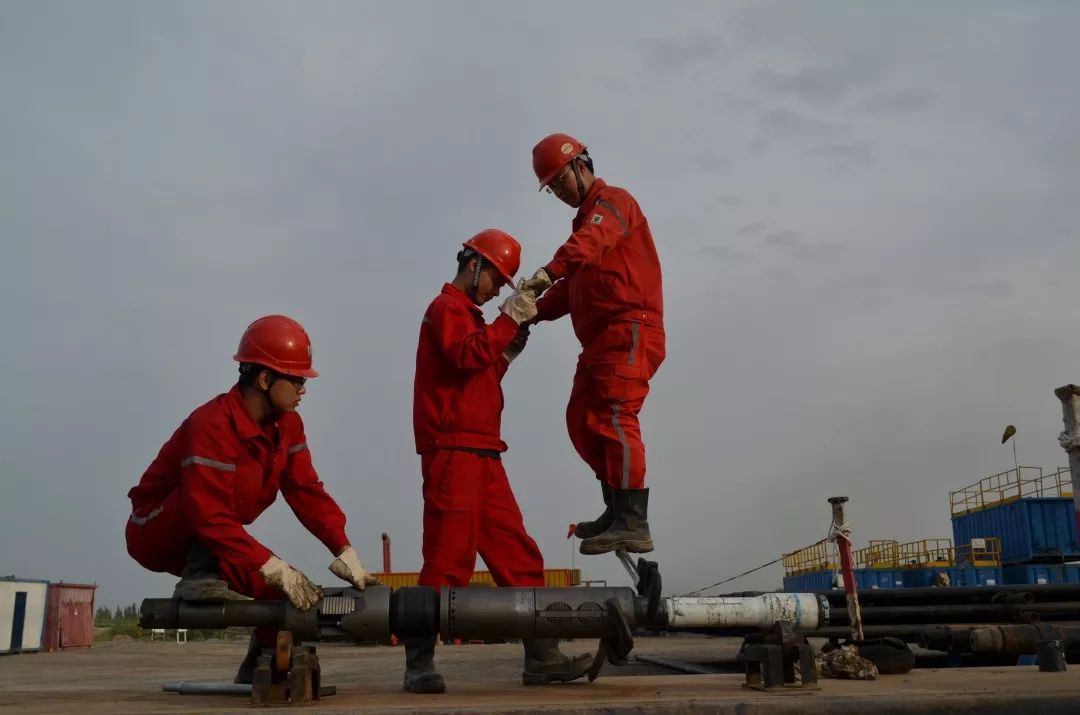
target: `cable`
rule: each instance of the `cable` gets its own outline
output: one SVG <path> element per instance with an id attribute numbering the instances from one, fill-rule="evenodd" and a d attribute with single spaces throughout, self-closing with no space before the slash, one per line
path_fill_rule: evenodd
<path id="1" fill-rule="evenodd" d="M 732 577 L 687 593 L 683 596 L 696 596 L 703 592 L 750 574 L 768 567 L 780 562 L 784 559 L 782 555 L 781 557 Z M 811 548 L 820 544 L 830 541 L 830 537 L 826 537 L 804 548 Z"/>

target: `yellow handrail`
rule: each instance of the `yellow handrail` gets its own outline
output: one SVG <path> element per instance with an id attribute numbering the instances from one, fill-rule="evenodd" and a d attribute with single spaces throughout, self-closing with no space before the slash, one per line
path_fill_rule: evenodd
<path id="1" fill-rule="evenodd" d="M 795 551 L 783 554 L 782 560 L 786 576 L 823 571 L 839 568 L 835 562 L 830 561 L 829 556 L 828 543 L 822 542 L 805 547 Z"/>
<path id="2" fill-rule="evenodd" d="M 1040 497 L 1072 497 L 1071 474 L 1069 468 L 1063 467 L 1054 472 L 1044 474 L 1041 467 L 1020 466 L 1012 470 L 988 476 L 969 486 L 957 491 L 950 491 L 950 508 L 952 517 L 1015 501 L 1023 498 Z"/>
<path id="3" fill-rule="evenodd" d="M 894 540 L 870 540 L 868 546 L 853 552 L 853 557 L 857 568 L 896 568 L 899 561 L 898 542 Z"/>
<path id="4" fill-rule="evenodd" d="M 951 539 L 926 539 L 900 544 L 897 548 L 900 567 L 906 568 L 947 567 L 953 565 L 953 547 Z"/>
<path id="5" fill-rule="evenodd" d="M 998 537 L 974 538 L 967 544 L 956 546 L 954 552 L 954 563 L 959 566 L 1001 566 L 1001 543 Z"/>

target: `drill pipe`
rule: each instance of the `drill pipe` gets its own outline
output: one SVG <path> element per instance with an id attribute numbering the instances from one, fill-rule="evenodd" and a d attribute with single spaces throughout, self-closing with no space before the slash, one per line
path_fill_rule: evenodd
<path id="1" fill-rule="evenodd" d="M 1031 625 L 1013 625 L 983 626 L 971 628 L 966 650 L 975 653 L 998 653 L 1008 655 L 1035 654 L 1039 642 L 1046 640 L 1061 640 L 1066 650 L 1080 650 L 1080 628 L 1073 626 L 1053 626 L 1045 624 L 1033 624 Z"/>
<path id="2" fill-rule="evenodd" d="M 901 606 L 870 606 L 863 608 L 863 621 L 868 624 L 920 624 L 1017 622 L 1022 623 L 1043 617 L 1061 619 L 1080 618 L 1080 602 L 1072 603 L 992 604 L 958 604 L 936 605 L 932 604 Z M 836 611 L 831 620 L 831 625 L 846 625 L 846 613 Z"/>
<path id="3" fill-rule="evenodd" d="M 1080 600 L 1080 585 L 1066 584 L 957 587 L 929 587 L 861 590 L 859 594 L 860 603 L 865 607 L 913 605 L 924 604 L 984 604 L 1010 602 L 1066 602 L 1072 600 Z M 827 598 L 833 608 L 844 608 L 846 603 L 845 594 L 840 589 L 816 593 Z"/>
<path id="4" fill-rule="evenodd" d="M 393 592 L 386 586 L 371 586 L 361 593 L 349 588 L 325 588 L 323 599 L 311 611 L 298 611 L 286 601 L 251 600 L 208 603 L 163 599 L 147 599 L 142 602 L 140 624 L 142 628 L 222 628 L 230 626 L 265 626 L 292 631 L 297 641 L 346 641 L 386 643 L 392 638 L 427 637 L 438 634 L 445 638 L 477 639 L 572 638 L 602 638 L 615 635 L 619 618 L 631 629 L 638 627 L 660 630 L 682 630 L 719 625 L 762 628 L 783 620 L 803 628 L 819 628 L 828 623 L 828 603 L 810 594 L 774 594 L 743 598 L 662 598 L 653 618 L 649 619 L 649 601 L 629 588 L 449 588 L 405 587 Z"/>

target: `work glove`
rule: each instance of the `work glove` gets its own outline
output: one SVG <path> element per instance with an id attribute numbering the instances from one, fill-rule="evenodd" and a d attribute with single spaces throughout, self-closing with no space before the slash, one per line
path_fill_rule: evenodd
<path id="1" fill-rule="evenodd" d="M 510 363 L 524 350 L 530 334 L 530 325 L 527 323 L 520 327 L 517 335 L 513 341 L 506 348 L 503 353 L 503 357 Z"/>
<path id="2" fill-rule="evenodd" d="M 531 293 L 534 297 L 538 297 L 553 285 L 553 281 L 544 268 L 540 268 L 534 273 L 532 277 L 524 281 L 519 285 L 518 290 Z"/>
<path id="3" fill-rule="evenodd" d="M 259 570 L 260 574 L 268 584 L 283 591 L 293 606 L 302 611 L 306 611 L 313 607 L 323 596 L 321 589 L 310 581 L 304 574 L 292 567 L 286 562 L 276 556 L 272 556 Z"/>
<path id="4" fill-rule="evenodd" d="M 524 289 L 526 282 L 523 278 L 517 289 L 502 304 L 499 309 L 516 322 L 519 326 L 535 318 L 537 314 L 536 295 Z"/>
<path id="5" fill-rule="evenodd" d="M 329 570 L 336 576 L 349 583 L 356 589 L 362 591 L 369 585 L 380 585 L 380 581 L 373 575 L 367 572 L 359 559 L 358 554 L 352 546 L 348 546 L 339 554 L 329 566 Z"/>

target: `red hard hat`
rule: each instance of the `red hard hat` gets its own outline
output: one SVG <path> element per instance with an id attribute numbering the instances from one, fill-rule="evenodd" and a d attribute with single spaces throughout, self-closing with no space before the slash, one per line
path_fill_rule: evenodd
<path id="1" fill-rule="evenodd" d="M 512 282 L 520 264 L 521 247 L 517 240 L 507 233 L 497 229 L 485 229 L 465 242 L 463 246 L 474 250 L 495 267 L 508 284 Z"/>
<path id="2" fill-rule="evenodd" d="M 555 133 L 541 140 L 533 149 L 533 169 L 540 182 L 541 189 L 551 182 L 562 168 L 586 150 L 586 146 L 572 136 L 561 133 Z"/>
<path id="3" fill-rule="evenodd" d="M 312 369 L 312 350 L 310 338 L 300 323 L 286 316 L 280 315 L 270 315 L 258 319 L 249 325 L 241 338 L 234 360 L 241 363 L 254 363 L 285 375 L 298 377 L 313 378 L 318 376 L 318 372 Z"/>

